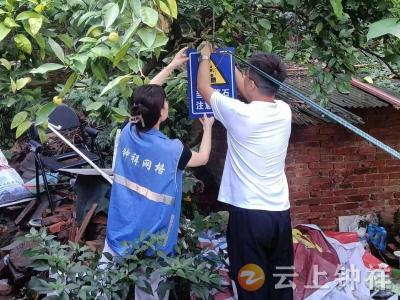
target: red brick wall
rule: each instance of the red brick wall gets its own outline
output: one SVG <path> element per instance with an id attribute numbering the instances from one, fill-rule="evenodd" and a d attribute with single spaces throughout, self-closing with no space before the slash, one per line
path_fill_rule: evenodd
<path id="1" fill-rule="evenodd" d="M 338 229 L 338 216 L 376 212 L 389 211 L 393 212 L 400 206 L 400 161 L 392 158 L 349 131 L 340 126 L 327 124 L 312 126 L 293 126 L 286 164 L 286 171 L 289 184 L 292 216 L 293 224 L 304 223 L 314 223 L 325 229 Z M 379 109 L 366 109 L 353 111 L 358 115 L 362 117 L 366 125 L 360 128 L 400 151 L 400 112 L 390 108 Z M 213 148 L 208 168 L 217 183 L 212 190 L 213 196 L 208 193 L 207 197 L 212 204 L 215 200 L 219 182 L 221 177 L 226 151 L 226 134 L 222 126 L 217 123 L 214 130 L 213 143 Z"/>
<path id="2" fill-rule="evenodd" d="M 342 127 L 335 125 L 323 124 L 323 125 L 304 127 L 294 126 L 291 137 L 286 164 L 286 170 L 289 184 L 292 209 L 292 218 L 293 224 L 304 223 L 314 223 L 325 229 L 337 229 L 338 225 L 337 217 L 342 215 L 363 214 L 375 212 L 390 211 L 394 212 L 400 206 L 400 161 L 393 158 Z M 390 108 L 372 110 L 358 110 L 354 112 L 363 117 L 366 124 L 360 128 L 400 151 L 400 112 Z"/>

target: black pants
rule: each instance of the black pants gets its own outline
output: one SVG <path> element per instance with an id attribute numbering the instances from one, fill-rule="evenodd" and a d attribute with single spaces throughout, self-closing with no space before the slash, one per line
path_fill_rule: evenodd
<path id="1" fill-rule="evenodd" d="M 234 280 L 238 291 L 239 300 L 289 300 L 293 299 L 293 289 L 291 283 L 293 279 L 293 248 L 290 213 L 289 210 L 285 211 L 268 211 L 244 209 L 230 206 L 230 212 L 227 235 L 229 262 L 230 260 L 230 275 L 232 280 Z M 260 274 L 265 274 L 265 280 L 263 284 L 259 286 L 263 281 Z M 254 270 L 254 265 L 260 267 Z"/>

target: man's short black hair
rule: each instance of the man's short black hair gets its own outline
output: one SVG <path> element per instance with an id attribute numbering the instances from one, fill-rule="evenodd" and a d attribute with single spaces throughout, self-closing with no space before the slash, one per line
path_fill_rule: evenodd
<path id="1" fill-rule="evenodd" d="M 261 52 L 253 55 L 249 62 L 256 67 L 262 71 L 270 75 L 281 82 L 283 82 L 287 76 L 287 69 L 286 65 L 278 55 L 271 53 L 265 53 Z M 249 78 L 254 81 L 259 90 L 264 94 L 268 96 L 273 96 L 279 91 L 279 86 L 275 84 L 269 80 L 265 78 L 254 69 L 250 67 L 249 72 Z"/>

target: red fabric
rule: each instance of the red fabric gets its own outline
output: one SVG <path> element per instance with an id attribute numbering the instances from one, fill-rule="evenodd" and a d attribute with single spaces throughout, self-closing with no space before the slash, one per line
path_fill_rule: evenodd
<path id="1" fill-rule="evenodd" d="M 371 254 L 370 252 L 366 251 L 363 256 L 363 261 L 365 266 L 369 269 L 384 269 L 386 273 L 391 274 L 392 270 L 392 268 Z M 341 232 L 328 231 L 324 232 L 326 236 L 333 238 L 337 240 L 343 244 L 355 242 L 359 242 L 358 234 L 355 232 Z"/>
<path id="2" fill-rule="evenodd" d="M 343 244 L 345 244 L 355 242 L 359 242 L 359 238 L 357 232 L 341 232 L 329 231 L 325 231 L 324 234 L 329 237 L 337 240 Z"/>
<path id="3" fill-rule="evenodd" d="M 392 268 L 388 265 L 384 263 L 380 260 L 374 256 L 370 253 L 366 251 L 363 256 L 363 261 L 365 266 L 369 269 L 384 269 L 385 273 L 391 275 L 392 271 Z"/>
<path id="4" fill-rule="evenodd" d="M 304 299 L 310 295 L 318 289 L 312 280 L 316 279 L 319 287 L 320 287 L 328 282 L 335 280 L 338 267 L 340 263 L 339 259 L 335 250 L 327 241 L 319 230 L 314 229 L 304 226 L 299 225 L 294 228 L 299 230 L 306 239 L 306 243 L 299 242 L 294 243 L 295 263 L 295 272 L 294 283 L 296 287 L 294 298 L 297 300 Z M 326 272 L 326 276 L 314 274 L 314 266 L 318 266 L 317 272 Z M 316 288 L 306 287 L 308 286 L 312 286 Z"/>

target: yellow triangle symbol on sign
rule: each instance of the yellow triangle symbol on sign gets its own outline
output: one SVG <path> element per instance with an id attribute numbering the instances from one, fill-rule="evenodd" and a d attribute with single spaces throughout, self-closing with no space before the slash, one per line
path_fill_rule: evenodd
<path id="1" fill-rule="evenodd" d="M 227 83 L 221 72 L 218 69 L 215 64 L 211 59 L 210 61 L 210 70 L 211 84 L 216 85 L 222 85 Z"/>

